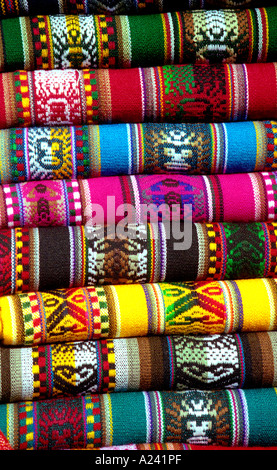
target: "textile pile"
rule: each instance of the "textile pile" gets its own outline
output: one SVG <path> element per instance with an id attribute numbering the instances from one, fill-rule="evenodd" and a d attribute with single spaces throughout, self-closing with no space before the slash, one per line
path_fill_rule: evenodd
<path id="1" fill-rule="evenodd" d="M 277 8 L 259 0 L 185 0 L 181 12 L 179 2 L 164 0 L 87 1 L 83 0 L 41 1 L 3 0 L 0 5 L 0 432 L 0 450 L 64 450 L 139 451 L 236 450 L 277 449 L 277 12 Z"/>

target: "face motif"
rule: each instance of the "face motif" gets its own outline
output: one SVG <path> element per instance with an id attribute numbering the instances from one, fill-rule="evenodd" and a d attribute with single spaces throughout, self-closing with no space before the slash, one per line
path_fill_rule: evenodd
<path id="1" fill-rule="evenodd" d="M 189 436 L 188 440 L 190 444 L 206 444 L 210 443 L 212 434 L 216 419 L 216 411 L 211 400 L 200 397 L 197 399 L 193 399 L 189 401 L 189 404 L 184 402 L 183 404 L 186 411 L 182 413 L 182 417 L 185 418 L 186 424 L 186 429 Z"/>
<path id="2" fill-rule="evenodd" d="M 236 53 L 238 37 L 238 23 L 235 15 L 231 16 L 226 15 L 223 11 L 209 11 L 198 17 L 194 24 L 194 34 L 193 41 L 196 46 L 196 56 L 198 61 L 203 62 L 215 63 L 218 62 L 234 62 L 236 58 Z"/>
<path id="3" fill-rule="evenodd" d="M 37 143 L 36 149 L 38 162 L 39 162 L 40 166 L 46 170 L 53 170 L 58 169 L 62 166 L 63 162 L 63 153 L 62 142 L 57 139 L 52 139 L 50 140 L 42 138 Z"/>

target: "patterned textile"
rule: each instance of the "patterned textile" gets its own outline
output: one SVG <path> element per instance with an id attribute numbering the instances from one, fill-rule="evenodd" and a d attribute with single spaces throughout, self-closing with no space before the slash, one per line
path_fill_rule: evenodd
<path id="1" fill-rule="evenodd" d="M 152 223 L 173 221 L 177 224 L 183 220 L 190 222 L 259 222 L 268 221 L 273 222 L 277 220 L 277 172 L 257 172 L 225 175 L 184 175 L 180 174 L 164 175 L 125 175 L 84 179 L 48 180 L 6 184 L 0 185 L 0 228 L 63 226 L 84 226 L 89 227 L 106 224 L 115 225 Z"/>
<path id="2" fill-rule="evenodd" d="M 277 442 L 276 422 L 277 418 L 277 392 L 275 388 L 262 388 L 260 389 L 232 389 L 213 391 L 190 390 L 181 392 L 160 391 L 128 392 L 105 394 L 88 394 L 81 397 L 69 397 L 38 401 L 27 401 L 0 405 L 0 424 L 2 431 L 14 449 L 35 449 L 39 450 L 101 447 L 123 445 L 131 443 L 138 444 L 159 442 L 164 443 L 168 442 L 204 445 L 212 444 L 226 446 L 276 446 Z"/>
<path id="3" fill-rule="evenodd" d="M 153 335 L 200 334 L 204 335 L 277 330 L 277 279 L 250 279 L 233 281 L 205 281 L 181 283 L 163 283 L 102 286 L 70 289 L 4 296 L 0 298 L 0 338 L 3 345 L 16 346 L 29 346 L 50 343 L 67 342 L 148 336 Z"/>
<path id="4" fill-rule="evenodd" d="M 225 174 L 277 170 L 277 121 L 247 121 L 245 122 L 209 123 L 144 123 L 78 126 L 17 128 L 0 130 L 0 184 L 49 179 L 73 179 L 120 175 L 173 173 L 198 174 Z"/>
<path id="5" fill-rule="evenodd" d="M 13 450 L 9 443 L 7 439 L 4 435 L 0 429 L 0 450 Z M 185 447 L 184 448 L 185 450 Z"/>
<path id="6" fill-rule="evenodd" d="M 0 403 L 10 403 L 25 400 L 35 400 L 66 396 L 77 396 L 89 393 L 105 393 L 133 391 L 202 389 L 212 390 L 230 388 L 258 388 L 277 387 L 276 369 L 277 363 L 277 331 L 267 332 L 213 335 L 182 335 L 139 337 L 92 341 L 69 342 L 21 348 L 0 348 Z"/>
<path id="7" fill-rule="evenodd" d="M 95 448 L 93 450 L 112 451 L 142 451 L 146 450 L 153 451 L 166 450 L 170 451 L 171 450 L 175 451 L 182 450 L 193 450 L 197 451 L 210 450 L 216 450 L 220 451 L 229 450 L 227 451 L 236 450 L 277 450 L 277 447 L 263 447 L 259 446 L 257 447 L 253 446 L 249 447 L 228 447 L 212 445 L 193 445 L 187 444 L 165 443 L 164 444 L 158 443 L 153 443 L 149 444 L 131 444 L 116 446 L 103 447 L 99 449 Z"/>
<path id="8" fill-rule="evenodd" d="M 21 228 L 0 231 L 0 295 L 65 288 L 116 284 L 171 282 L 184 281 L 227 280 L 257 278 L 276 278 L 277 268 L 277 223 L 233 223 L 215 223 L 213 224 L 193 224 L 190 233 L 181 227 L 179 238 L 176 242 L 175 235 L 168 238 L 163 224 L 134 225 L 126 237 L 114 235 L 109 231 L 110 227 L 87 229 L 83 226 L 75 227 L 46 227 L 29 229 Z M 191 238 L 191 246 L 181 240 L 182 236 Z"/>
<path id="9" fill-rule="evenodd" d="M 0 72 L 22 69 L 26 70 L 43 69 L 122 68 L 155 66 L 169 64 L 200 63 L 227 63 L 272 62 L 277 60 L 277 7 L 235 10 L 215 10 L 207 11 L 195 10 L 183 12 L 164 13 L 153 15 L 136 15 L 132 16 L 122 15 L 113 16 L 97 15 L 55 15 L 45 16 L 41 15 L 0 20 L 1 35 L 0 40 Z"/>
<path id="10" fill-rule="evenodd" d="M 184 10 L 191 9 L 228 8 L 261 7 L 261 0 L 183 0 L 182 6 L 178 0 L 82 0 L 38 0 L 2 0 L 0 4 L 0 17 L 13 17 L 38 14 L 51 14 L 64 13 L 71 14 L 108 13 L 113 15 L 124 14 L 124 13 L 133 14 L 153 13 L 165 11 L 176 11 L 181 5 Z M 272 0 L 262 0 L 263 6 L 271 5 Z"/>
<path id="11" fill-rule="evenodd" d="M 214 65 L 200 64 L 172 65 L 153 67 L 124 69 L 44 70 L 7 72 L 0 75 L 0 128 L 40 126 L 95 124 L 151 122 L 221 122 L 255 120 L 273 120 L 277 118 L 277 98 L 276 63 L 235 64 L 218 64 Z"/>

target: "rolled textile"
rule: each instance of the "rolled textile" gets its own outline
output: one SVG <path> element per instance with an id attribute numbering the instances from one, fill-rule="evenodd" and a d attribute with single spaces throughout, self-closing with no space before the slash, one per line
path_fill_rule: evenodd
<path id="1" fill-rule="evenodd" d="M 30 449 L 39 450 L 75 448 L 88 448 L 127 444 L 132 443 L 136 444 L 157 442 L 164 443 L 168 442 L 204 445 L 243 446 L 276 446 L 277 442 L 276 420 L 277 416 L 277 397 L 275 388 L 261 389 L 232 389 L 213 391 L 190 390 L 181 392 L 155 391 L 143 392 L 127 392 L 108 394 L 88 394 L 81 397 L 68 397 L 30 402 L 30 401 L 0 405 L 0 428 L 14 449 L 25 450 Z"/>
<path id="2" fill-rule="evenodd" d="M 277 218 L 277 171 L 216 175 L 185 175 L 181 174 L 163 175 L 127 175 L 80 179 L 30 181 L 19 183 L 4 184 L 0 186 L 0 228 L 63 226 L 75 226 L 82 225 L 89 226 L 113 224 L 119 228 L 125 224 L 167 222 L 171 221 L 177 224 L 183 220 L 187 222 L 274 222 Z"/>
<path id="3" fill-rule="evenodd" d="M 0 450 L 13 450 L 9 443 L 7 439 L 4 435 L 0 429 Z M 185 447 L 184 448 L 185 450 Z"/>
<path id="4" fill-rule="evenodd" d="M 0 40 L 0 72 L 13 71 L 18 69 L 31 70 L 61 69 L 116 68 L 144 67 L 171 64 L 198 63 L 230 63 L 273 62 L 277 60 L 277 34 L 276 30 L 277 16 L 277 7 L 234 10 L 202 10 L 182 11 L 145 15 L 47 15 L 30 16 L 0 20 L 1 35 Z"/>
<path id="5" fill-rule="evenodd" d="M 181 335 L 123 338 L 106 340 L 69 342 L 21 348 L 11 348 L 0 347 L 0 366 L 1 370 L 0 393 L 0 403 L 10 403 L 26 400 L 38 400 L 68 396 L 79 396 L 88 393 L 116 393 L 130 391 L 169 390 L 178 391 L 190 389 L 218 390 L 228 388 L 261 388 L 276 387 L 277 331 L 266 332 L 212 335 Z"/>
<path id="6" fill-rule="evenodd" d="M 74 179 L 121 175 L 173 173 L 198 174 L 227 174 L 262 171 L 274 171 L 277 167 L 277 121 L 246 121 L 244 122 L 210 123 L 146 123 L 70 126 L 18 128 L 0 130 L 0 184 L 15 183 L 30 181 L 65 179 Z"/>
<path id="7" fill-rule="evenodd" d="M 56 290 L 0 297 L 0 336 L 1 344 L 7 346 L 26 346 L 81 341 L 166 335 L 195 334 L 209 335 L 218 334 L 233 334 L 237 332 L 277 331 L 277 279 L 250 279 L 231 281 L 205 281 L 182 283 L 162 283 L 123 285 L 116 285 Z"/>
<path id="8" fill-rule="evenodd" d="M 163 223 L 159 224 L 134 225 L 127 236 L 110 236 L 109 227 L 87 229 L 83 226 L 73 227 L 45 227 L 29 229 L 21 228 L 0 231 L 0 295 L 65 288 L 104 285 L 112 284 L 117 285 L 164 282 L 244 279 L 255 278 L 276 278 L 277 246 L 276 242 L 277 230 L 277 223 L 234 223 L 192 224 L 191 242 L 190 246 L 180 242 L 174 234 L 168 238 Z"/>
<path id="9" fill-rule="evenodd" d="M 123 69 L 44 70 L 7 72 L 0 75 L 0 128 L 40 126 L 123 123 L 160 122 L 221 122 L 255 120 L 273 120 L 277 118 L 276 62 L 270 63 L 234 64 L 220 64 L 212 65 L 200 64 L 170 65 L 154 67 Z"/>
<path id="10" fill-rule="evenodd" d="M 258 7 L 271 5 L 273 1 L 267 0 L 229 0 L 184 0 L 181 6 L 179 0 L 112 0 L 88 0 L 41 0 L 38 2 L 35 0 L 2 0 L 0 7 L 0 17 L 14 17 L 38 14 L 59 14 L 63 13 L 72 14 L 84 14 L 95 13 L 116 15 L 125 13 L 130 14 L 136 14 L 153 13 L 165 11 L 174 11 L 181 7 L 185 10 L 189 9 L 220 8 L 235 8 Z"/>
<path id="11" fill-rule="evenodd" d="M 198 451 L 215 450 L 219 451 L 244 450 L 277 450 L 277 447 L 272 447 L 268 446 L 264 447 L 260 446 L 256 447 L 255 446 L 247 447 L 240 447 L 234 446 L 230 447 L 226 446 L 206 445 L 181 444 L 177 444 L 172 442 L 173 443 L 163 443 L 135 444 L 129 444 L 118 446 L 112 446 L 93 449 L 95 450 L 108 451 L 151 451 L 163 451 L 165 450 L 170 451 L 191 450 Z M 179 459 L 175 457 L 177 463 Z M 172 457 L 171 462 L 172 464 L 173 459 Z M 141 460 L 143 461 L 143 457 Z"/>

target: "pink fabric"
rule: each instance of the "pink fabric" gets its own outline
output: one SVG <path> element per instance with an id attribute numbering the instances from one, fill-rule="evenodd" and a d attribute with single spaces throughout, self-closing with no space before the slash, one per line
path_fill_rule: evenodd
<path id="1" fill-rule="evenodd" d="M 175 217 L 183 219 L 191 217 L 193 222 L 207 222 L 220 221 L 231 222 L 272 221 L 277 220 L 277 194 L 276 173 L 256 173 L 229 175 L 192 176 L 186 175 L 146 175 L 106 177 L 77 180 L 62 180 L 31 182 L 1 185 L 0 190 L 0 227 L 66 225 L 83 225 L 87 223 L 116 223 L 124 218 L 124 209 L 128 208 L 129 222 L 140 222 L 145 221 L 146 208 L 152 207 L 148 214 L 157 214 L 158 208 L 163 208 L 161 212 L 166 219 Z"/>

